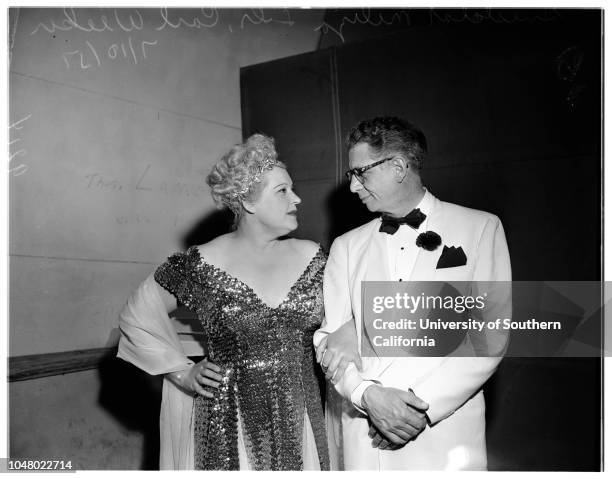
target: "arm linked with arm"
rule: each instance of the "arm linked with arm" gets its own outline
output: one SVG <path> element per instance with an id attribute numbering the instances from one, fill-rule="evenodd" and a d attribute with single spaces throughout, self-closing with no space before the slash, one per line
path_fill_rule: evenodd
<path id="1" fill-rule="evenodd" d="M 351 321 L 354 325 L 350 293 L 348 254 L 347 247 L 342 241 L 337 239 L 331 246 L 325 270 L 323 287 L 324 291 L 325 315 L 321 328 L 314 333 L 313 342 L 316 347 L 331 333 L 337 330 L 346 323 Z M 366 380 L 358 370 L 354 363 L 350 363 L 341 378 L 337 379 L 335 387 L 339 394 L 350 401 L 355 391 L 359 392 L 359 400 L 355 406 L 362 411 L 361 406 L 361 394 L 366 387 L 374 383 Z"/>

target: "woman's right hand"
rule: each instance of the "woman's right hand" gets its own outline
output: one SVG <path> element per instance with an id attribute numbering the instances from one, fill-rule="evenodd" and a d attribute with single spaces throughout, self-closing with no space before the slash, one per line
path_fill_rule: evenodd
<path id="1" fill-rule="evenodd" d="M 354 363 L 358 370 L 362 370 L 362 362 L 359 353 L 358 343 L 354 319 L 343 324 L 340 328 L 326 336 L 320 343 L 316 350 L 316 357 L 324 372 L 326 379 L 331 380 L 332 384 L 337 384 L 341 379 L 350 363 Z"/>
<path id="2" fill-rule="evenodd" d="M 194 395 L 197 394 L 209 398 L 214 398 L 213 394 L 205 389 L 204 386 L 210 386 L 218 389 L 223 377 L 220 373 L 221 369 L 206 358 L 195 364 L 191 368 L 175 373 L 169 373 L 170 377 L 181 387 L 189 393 Z"/>

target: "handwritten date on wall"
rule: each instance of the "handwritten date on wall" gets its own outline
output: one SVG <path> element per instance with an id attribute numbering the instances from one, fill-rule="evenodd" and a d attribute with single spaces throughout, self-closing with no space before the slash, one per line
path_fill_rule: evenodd
<path id="1" fill-rule="evenodd" d="M 148 41 L 144 40 L 137 42 L 136 47 L 131 36 L 125 42 L 113 43 L 110 47 L 96 48 L 90 41 L 86 41 L 87 48 L 83 50 L 76 50 L 63 53 L 63 59 L 68 69 L 73 68 L 89 69 L 93 67 L 101 67 L 105 63 L 114 60 L 125 60 L 132 62 L 136 65 L 141 61 L 147 59 L 147 49 L 157 44 L 157 40 L 153 41 Z"/>

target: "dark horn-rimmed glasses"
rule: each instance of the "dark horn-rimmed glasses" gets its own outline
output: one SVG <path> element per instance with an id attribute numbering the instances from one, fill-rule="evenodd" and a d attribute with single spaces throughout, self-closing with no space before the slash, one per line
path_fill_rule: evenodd
<path id="1" fill-rule="evenodd" d="M 345 175 L 349 182 L 351 181 L 351 177 L 354 176 L 359 182 L 363 184 L 364 179 L 363 174 L 366 171 L 385 162 L 395 158 L 395 155 L 390 157 L 386 158 L 365 166 L 351 169 L 345 172 Z"/>

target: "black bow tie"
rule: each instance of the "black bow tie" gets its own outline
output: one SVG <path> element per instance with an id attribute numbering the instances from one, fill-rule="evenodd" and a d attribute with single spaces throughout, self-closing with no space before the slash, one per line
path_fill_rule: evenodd
<path id="1" fill-rule="evenodd" d="M 398 218 L 388 216 L 384 214 L 382 216 L 382 223 L 378 231 L 393 235 L 398 230 L 400 225 L 407 224 L 416 230 L 426 218 L 426 215 L 419 210 L 421 209 L 415 208 L 408 215 Z"/>

